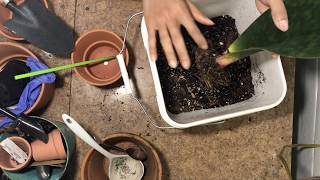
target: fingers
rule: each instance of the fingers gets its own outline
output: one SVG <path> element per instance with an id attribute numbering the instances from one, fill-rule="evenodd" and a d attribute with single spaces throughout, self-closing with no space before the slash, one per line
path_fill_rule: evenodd
<path id="1" fill-rule="evenodd" d="M 167 58 L 168 64 L 168 65 L 173 68 L 176 68 L 178 65 L 174 49 L 173 50 L 172 42 L 170 36 L 166 27 L 165 27 L 160 30 L 159 29 L 159 33 L 161 44 L 163 48 L 164 52 Z"/>
<path id="2" fill-rule="evenodd" d="M 284 2 L 283 0 L 256 0 L 256 2 L 257 8 L 260 13 L 263 13 L 270 8 L 271 8 L 272 17 L 275 24 L 277 28 L 284 32 L 288 30 L 289 27 L 288 22 L 288 18 L 287 13 Z"/>
<path id="3" fill-rule="evenodd" d="M 271 0 L 270 2 L 270 6 L 272 14 L 273 20 L 276 26 L 282 31 L 287 31 L 289 27 L 288 22 L 288 18 L 287 13 L 283 0 Z"/>
<path id="4" fill-rule="evenodd" d="M 144 0 L 143 2 L 148 33 L 148 35 L 150 58 L 155 61 L 156 61 L 158 55 L 157 52 L 157 37 L 156 35 L 158 31 L 160 38 L 162 48 L 163 46 L 164 53 L 168 61 L 169 66 L 175 69 L 178 65 L 178 59 L 180 62 L 182 67 L 186 69 L 190 68 L 191 64 L 190 58 L 181 32 L 181 26 L 185 27 L 190 35 L 198 46 L 203 49 L 207 49 L 208 45 L 206 40 L 198 28 L 195 21 L 207 25 L 213 25 L 214 23 L 197 9 L 197 7 L 192 4 L 190 0 L 178 0 L 180 1 L 163 0 L 159 1 L 155 0 Z"/>
<path id="5" fill-rule="evenodd" d="M 152 61 L 156 61 L 157 59 L 157 53 L 156 38 L 156 30 L 152 28 L 148 28 L 148 39 L 149 47 L 150 57 Z"/>
<path id="6" fill-rule="evenodd" d="M 189 57 L 187 49 L 182 35 L 181 34 L 180 28 L 171 28 L 169 29 L 170 33 L 171 37 L 172 37 L 172 41 L 176 50 L 177 54 L 178 54 L 181 65 L 184 69 L 189 69 L 191 65 L 190 57 Z"/>
<path id="7" fill-rule="evenodd" d="M 256 5 L 258 10 L 261 14 L 268 10 L 269 8 L 269 6 L 268 6 L 261 1 L 260 0 L 256 0 Z"/>
<path id="8" fill-rule="evenodd" d="M 207 40 L 206 40 L 201 32 L 195 23 L 192 19 L 187 19 L 181 22 L 183 22 L 183 25 L 187 30 L 189 34 L 200 48 L 205 49 L 209 48 L 208 47 Z"/>
<path id="9" fill-rule="evenodd" d="M 194 19 L 198 22 L 205 25 L 214 25 L 214 22 L 203 14 L 194 4 L 189 1 L 187 1 L 188 3 L 188 5 Z"/>

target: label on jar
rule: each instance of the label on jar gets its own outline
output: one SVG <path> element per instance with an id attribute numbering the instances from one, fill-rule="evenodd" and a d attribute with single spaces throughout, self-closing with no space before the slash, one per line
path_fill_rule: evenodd
<path id="1" fill-rule="evenodd" d="M 0 145 L 4 150 L 10 154 L 12 158 L 20 164 L 22 164 L 26 162 L 28 158 L 28 155 L 16 144 L 11 140 L 8 138 L 4 140 L 0 143 Z"/>

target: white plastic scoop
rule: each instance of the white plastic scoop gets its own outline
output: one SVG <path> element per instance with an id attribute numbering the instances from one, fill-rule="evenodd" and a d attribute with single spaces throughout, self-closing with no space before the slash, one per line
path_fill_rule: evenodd
<path id="1" fill-rule="evenodd" d="M 69 116 L 63 113 L 62 117 L 66 125 L 81 139 L 97 151 L 109 159 L 109 179 L 112 180 L 117 180 L 121 179 L 126 180 L 141 180 L 144 174 L 144 166 L 142 162 L 134 159 L 127 155 L 118 155 L 112 154 L 107 151 L 103 148 L 84 130 L 74 119 Z"/>

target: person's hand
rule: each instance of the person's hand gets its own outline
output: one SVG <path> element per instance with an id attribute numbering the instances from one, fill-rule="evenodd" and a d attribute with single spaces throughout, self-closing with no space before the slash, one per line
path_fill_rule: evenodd
<path id="1" fill-rule="evenodd" d="M 213 25 L 214 23 L 208 18 L 200 12 L 190 0 L 143 0 L 144 12 L 148 33 L 149 38 L 148 42 L 149 42 L 150 55 L 152 60 L 156 61 L 157 57 L 157 50 L 156 35 L 158 31 L 160 37 L 160 41 L 167 59 L 170 67 L 175 68 L 178 66 L 178 58 L 183 68 L 187 69 L 191 67 L 191 63 L 183 37 L 181 33 L 181 26 L 184 26 L 188 32 L 200 48 L 207 49 L 208 45 L 206 40 L 198 28 L 195 22 L 196 21 L 205 25 Z M 175 57 L 177 52 L 178 57 L 179 58 Z"/>
<path id="2" fill-rule="evenodd" d="M 263 13 L 270 8 L 271 8 L 272 17 L 275 24 L 277 28 L 284 32 L 288 30 L 289 26 L 288 25 L 288 17 L 287 13 L 283 0 L 256 0 L 256 2 L 257 8 L 260 13 Z"/>

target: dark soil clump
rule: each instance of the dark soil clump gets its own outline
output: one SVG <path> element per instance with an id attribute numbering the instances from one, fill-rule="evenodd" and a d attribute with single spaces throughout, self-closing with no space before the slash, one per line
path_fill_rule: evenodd
<path id="1" fill-rule="evenodd" d="M 252 97 L 254 93 L 254 87 L 252 82 L 250 57 L 248 57 L 237 62 L 223 69 L 220 68 L 216 63 L 216 58 L 224 53 L 228 47 L 238 36 L 238 32 L 236 28 L 235 21 L 231 16 L 222 16 L 214 18 L 215 26 L 210 26 L 198 25 L 200 29 L 208 41 L 209 46 L 209 50 L 203 50 L 199 48 L 184 29 L 182 30 L 189 54 L 193 64 L 189 70 L 184 70 L 180 65 L 175 70 L 169 67 L 161 46 L 162 45 L 158 44 L 158 53 L 159 55 L 157 65 L 166 106 L 169 111 L 176 114 L 183 112 L 188 112 L 202 109 L 206 109 L 224 106 L 237 103 L 248 99 Z"/>

